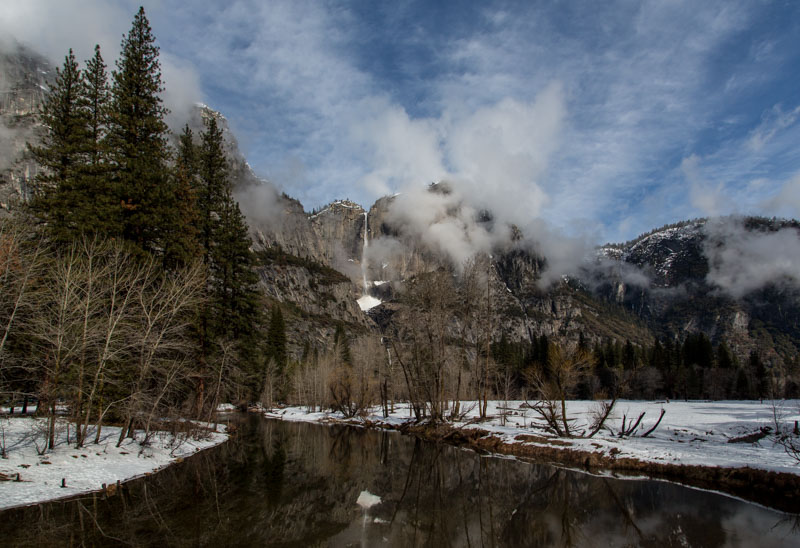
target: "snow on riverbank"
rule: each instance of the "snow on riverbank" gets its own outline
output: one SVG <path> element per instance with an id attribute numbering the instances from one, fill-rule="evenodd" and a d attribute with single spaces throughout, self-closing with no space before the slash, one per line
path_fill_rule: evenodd
<path id="1" fill-rule="evenodd" d="M 800 420 L 800 401 L 794 400 L 775 403 L 752 401 L 714 401 L 668 402 L 618 401 L 606 424 L 613 432 L 605 429 L 590 439 L 558 438 L 546 432 L 537 413 L 520 402 L 489 402 L 490 421 L 477 422 L 478 408 L 475 402 L 462 402 L 462 410 L 471 409 L 462 420 L 450 424 L 455 427 L 487 430 L 507 444 L 553 445 L 552 440 L 558 439 L 558 447 L 599 453 L 618 458 L 632 458 L 642 461 L 669 464 L 726 467 L 747 467 L 800 475 L 800 464 L 770 435 L 754 443 L 727 443 L 730 439 L 759 432 L 762 427 L 775 427 L 774 410 L 784 431 L 791 431 L 795 421 Z M 265 415 L 269 417 L 300 421 L 319 422 L 342 419 L 341 414 L 326 412 L 308 413 L 305 407 L 289 407 Z M 569 401 L 567 405 L 567 416 L 574 421 L 571 429 L 586 428 L 590 420 L 591 412 L 599 403 L 590 401 Z M 356 423 L 365 421 L 396 425 L 413 420 L 406 404 L 395 405 L 395 412 L 385 419 L 377 406 Z M 627 421 L 636 420 L 643 411 L 645 415 L 634 436 L 618 438 L 623 416 L 627 416 Z M 647 438 L 640 437 L 655 424 L 663 407 L 665 414 L 657 429 Z M 517 439 L 521 434 L 540 438 L 536 439 Z"/>
<path id="2" fill-rule="evenodd" d="M 102 484 L 110 485 L 154 472 L 170 464 L 204 449 L 218 445 L 229 437 L 225 432 L 211 432 L 203 439 L 175 440 L 167 433 L 158 433 L 153 436 L 151 444 L 143 449 L 137 440 L 128 439 L 117 449 L 116 444 L 120 431 L 119 427 L 103 427 L 99 444 L 89 443 L 79 450 L 66 442 L 66 431 L 59 432 L 56 447 L 42 455 L 37 454 L 37 446 L 43 448 L 45 437 L 42 431 L 45 419 L 22 417 L 2 417 L 0 421 L 0 443 L 5 445 L 6 458 L 0 459 L 0 478 L 12 478 L 8 481 L 0 481 L 0 509 L 33 504 L 102 489 Z M 95 434 L 90 428 L 89 439 L 93 442 Z M 66 482 L 66 487 L 62 488 L 62 477 Z M 218 430 L 224 430 L 225 426 L 219 425 Z M 18 473 L 20 481 L 15 481 Z"/>

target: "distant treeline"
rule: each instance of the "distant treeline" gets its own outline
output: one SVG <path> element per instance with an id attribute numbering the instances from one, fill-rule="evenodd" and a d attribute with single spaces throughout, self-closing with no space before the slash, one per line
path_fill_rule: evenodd
<path id="1" fill-rule="evenodd" d="M 682 342 L 656 340 L 652 346 L 640 347 L 628 341 L 608 340 L 590 346 L 582 337 L 577 348 L 589 355 L 588 365 L 572 388 L 572 396 L 578 398 L 620 397 L 639 399 L 670 398 L 675 399 L 738 399 L 795 398 L 800 396 L 800 365 L 794 363 L 778 367 L 768 367 L 756 351 L 751 352 L 747 360 L 741 363 L 723 341 L 715 347 L 704 333 L 689 334 Z M 546 372 L 550 365 L 549 355 L 558 344 L 542 334 L 531 342 L 510 342 L 505 337 L 491 345 L 492 357 L 501 370 L 507 368 L 513 371 L 516 385 L 521 392 L 527 390 L 525 371 L 532 369 Z"/>

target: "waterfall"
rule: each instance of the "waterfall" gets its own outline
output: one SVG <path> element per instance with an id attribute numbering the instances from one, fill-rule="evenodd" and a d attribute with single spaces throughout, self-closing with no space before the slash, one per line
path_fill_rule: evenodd
<path id="1" fill-rule="evenodd" d="M 363 296 L 368 295 L 367 268 L 367 264 L 366 257 L 368 245 L 368 211 L 364 211 L 364 224 L 363 245 L 362 252 L 361 263 L 363 286 Z"/>
<path id="2" fill-rule="evenodd" d="M 369 243 L 368 240 L 368 211 L 364 211 L 364 222 L 363 245 L 361 261 L 362 277 L 362 282 L 363 286 L 362 295 L 357 301 L 362 311 L 367 311 L 381 303 L 381 301 L 373 296 L 369 295 L 369 287 L 367 277 L 367 251 Z"/>

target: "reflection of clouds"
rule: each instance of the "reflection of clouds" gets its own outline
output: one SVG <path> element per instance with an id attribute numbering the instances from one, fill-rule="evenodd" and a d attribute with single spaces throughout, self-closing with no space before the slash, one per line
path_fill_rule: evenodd
<path id="1" fill-rule="evenodd" d="M 800 541 L 797 535 L 797 516 L 791 516 L 787 515 L 782 517 L 768 510 L 752 505 L 739 505 L 736 510 L 723 518 L 721 524 L 724 530 L 735 531 L 725 546 L 758 546 L 762 548 L 767 548 L 791 545 L 797 545 Z M 771 531 L 768 537 L 764 535 L 764 531 Z"/>
<path id="2" fill-rule="evenodd" d="M 794 543 L 798 540 L 792 528 L 796 521 L 790 516 L 783 520 L 781 514 L 762 507 L 714 493 L 689 488 L 674 484 L 658 482 L 655 488 L 649 489 L 646 482 L 635 481 L 643 484 L 644 489 L 628 489 L 623 482 L 614 487 L 624 498 L 629 507 L 632 523 L 613 505 L 592 510 L 590 518 L 582 526 L 582 532 L 588 538 L 607 546 L 638 544 L 645 541 L 661 545 L 704 546 L 745 546 L 776 547 Z"/>

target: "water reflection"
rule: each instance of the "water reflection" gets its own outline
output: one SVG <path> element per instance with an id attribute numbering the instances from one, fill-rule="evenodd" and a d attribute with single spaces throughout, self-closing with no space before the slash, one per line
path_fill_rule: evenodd
<path id="1" fill-rule="evenodd" d="M 247 417 L 242 419 L 237 436 L 224 446 L 193 457 L 184 464 L 131 484 L 113 497 L 90 496 L 71 501 L 0 513 L 0 539 L 10 546 L 114 545 L 317 546 L 776 546 L 796 545 L 799 540 L 796 519 L 739 501 L 662 482 L 611 480 L 513 460 L 477 456 L 474 452 L 424 442 L 397 434 L 341 427 L 297 424 Z"/>

